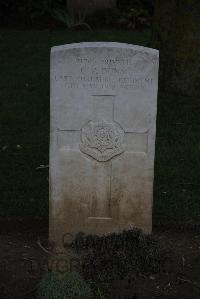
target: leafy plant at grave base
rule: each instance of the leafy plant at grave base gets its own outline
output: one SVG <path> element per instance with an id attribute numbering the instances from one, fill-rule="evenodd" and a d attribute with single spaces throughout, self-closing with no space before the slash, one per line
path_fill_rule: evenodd
<path id="1" fill-rule="evenodd" d="M 114 233 L 100 237 L 95 235 L 78 234 L 74 242 L 71 243 L 71 247 L 79 253 L 83 253 L 82 262 L 82 273 L 85 279 L 90 279 L 94 281 L 108 282 L 117 279 L 131 278 L 131 277 L 140 273 L 144 274 L 157 273 L 164 269 L 164 265 L 167 258 L 167 252 L 163 250 L 152 235 L 144 234 L 140 229 L 133 229 L 119 233 Z"/>
<path id="2" fill-rule="evenodd" d="M 92 298 L 92 291 L 88 283 L 85 282 L 78 273 L 74 272 L 67 272 L 63 274 L 58 273 L 54 272 L 49 272 L 43 277 L 38 286 L 37 295 L 38 293 L 38 299 L 88 299 Z"/>
<path id="3" fill-rule="evenodd" d="M 85 22 L 86 14 L 87 13 L 79 11 L 78 14 L 70 14 L 66 11 L 68 10 L 58 9 L 56 9 L 52 11 L 52 16 L 63 24 L 68 28 L 77 28 L 75 27 L 82 28 L 80 27 L 84 28 L 84 27 L 90 30 L 91 30 L 91 27 Z"/>

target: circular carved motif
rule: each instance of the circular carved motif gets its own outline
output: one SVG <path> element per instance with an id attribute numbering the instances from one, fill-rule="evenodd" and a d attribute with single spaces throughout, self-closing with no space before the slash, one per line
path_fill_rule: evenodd
<path id="1" fill-rule="evenodd" d="M 104 121 L 100 122 L 93 122 L 91 121 L 82 128 L 82 132 L 81 137 L 82 142 L 80 145 L 80 150 L 86 154 L 90 155 L 90 156 L 99 161 L 105 161 L 109 160 L 113 157 L 122 153 L 125 147 L 123 143 L 124 133 L 123 129 L 115 122 L 109 123 Z"/>

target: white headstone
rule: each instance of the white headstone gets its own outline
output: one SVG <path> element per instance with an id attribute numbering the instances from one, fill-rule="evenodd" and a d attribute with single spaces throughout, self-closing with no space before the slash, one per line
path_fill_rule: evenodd
<path id="1" fill-rule="evenodd" d="M 80 232 L 96 234 L 105 234 L 135 227 L 140 228 L 147 232 L 151 232 L 152 222 L 152 205 L 156 124 L 158 73 L 158 65 L 159 55 L 157 50 L 133 45 L 109 42 L 97 42 L 93 43 L 85 43 L 69 44 L 52 48 L 51 57 L 51 126 L 50 149 L 50 240 L 55 242 L 56 246 L 61 246 L 63 236 L 68 233 L 74 235 Z"/>

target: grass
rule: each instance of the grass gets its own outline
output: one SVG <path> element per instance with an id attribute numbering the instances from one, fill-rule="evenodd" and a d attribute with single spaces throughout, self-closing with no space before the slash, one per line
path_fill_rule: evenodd
<path id="1" fill-rule="evenodd" d="M 154 199 L 154 221 L 164 223 L 170 222 L 186 224 L 200 223 L 200 187 L 198 174 L 200 169 L 200 124 L 199 120 L 200 110 L 200 103 L 197 98 L 169 95 L 159 95 L 158 102 L 157 135 L 156 146 L 155 176 Z"/>
<path id="2" fill-rule="evenodd" d="M 0 61 L 1 69 L 0 90 L 1 106 L 0 113 L 1 125 L 0 130 L 1 172 L 0 176 L 1 184 L 0 216 L 5 218 L 14 217 L 48 217 L 48 168 L 36 169 L 41 165 L 48 165 L 49 137 L 49 55 L 51 46 L 74 42 L 89 41 L 114 41 L 132 43 L 147 46 L 150 36 L 149 32 L 113 31 L 85 32 L 87 31 L 77 32 L 61 31 L 57 32 L 41 31 L 17 31 L 0 29 Z M 183 222 L 197 222 L 200 218 L 200 202 L 199 198 L 200 188 L 198 173 L 200 164 L 200 126 L 199 122 L 200 108 L 200 101 L 195 98 L 185 98 L 180 96 L 160 95 L 158 102 L 157 138 L 156 147 L 155 177 L 154 198 L 154 223 L 176 221 Z"/>

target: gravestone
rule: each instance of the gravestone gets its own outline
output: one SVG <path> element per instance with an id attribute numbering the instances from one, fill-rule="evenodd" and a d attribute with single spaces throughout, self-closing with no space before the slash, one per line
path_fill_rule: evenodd
<path id="1" fill-rule="evenodd" d="M 79 43 L 53 47 L 51 53 L 51 125 L 50 148 L 50 240 L 54 242 L 58 248 L 62 246 L 63 236 L 68 235 L 75 235 L 80 232 L 100 235 L 137 227 L 142 229 L 146 232 L 151 232 L 152 224 L 152 207 L 156 121 L 158 76 L 158 50 L 133 45 L 110 42 L 95 42 L 93 43 Z"/>

